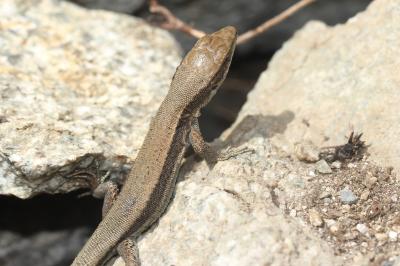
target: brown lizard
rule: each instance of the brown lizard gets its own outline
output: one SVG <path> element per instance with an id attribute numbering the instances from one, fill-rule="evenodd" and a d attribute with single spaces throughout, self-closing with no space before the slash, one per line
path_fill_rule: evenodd
<path id="1" fill-rule="evenodd" d="M 199 129 L 197 119 L 200 115 L 200 109 L 206 105 L 215 93 L 225 78 L 230 65 L 236 42 L 236 28 L 228 26 L 218 31 L 200 38 L 178 67 L 172 80 L 169 91 L 152 121 L 148 132 L 131 170 L 119 194 L 115 185 L 109 185 L 109 189 L 105 194 L 105 200 L 103 208 L 103 219 L 77 256 L 72 264 L 73 266 L 100 265 L 108 260 L 116 246 L 118 252 L 123 258 L 127 266 L 140 265 L 136 241 L 137 237 L 141 234 L 160 218 L 169 204 L 176 185 L 177 174 L 186 148 L 190 143 L 197 154 L 209 160 L 216 160 L 225 156 L 219 157 L 203 139 Z"/>

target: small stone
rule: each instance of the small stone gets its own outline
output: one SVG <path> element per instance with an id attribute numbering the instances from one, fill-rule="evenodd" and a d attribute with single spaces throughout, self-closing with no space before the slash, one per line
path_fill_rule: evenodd
<path id="1" fill-rule="evenodd" d="M 368 190 L 364 190 L 361 195 L 360 198 L 360 199 L 364 201 L 367 200 L 370 193 L 370 191 Z"/>
<path id="2" fill-rule="evenodd" d="M 379 242 L 386 242 L 388 239 L 388 235 L 384 233 L 377 233 L 376 232 L 375 237 Z"/>
<path id="3" fill-rule="evenodd" d="M 328 205 L 332 203 L 332 199 L 330 198 L 324 198 L 323 201 L 324 205 Z"/>
<path id="4" fill-rule="evenodd" d="M 313 177 L 317 176 L 316 175 L 316 174 L 314 170 L 310 170 L 308 174 L 308 176 Z"/>
<path id="5" fill-rule="evenodd" d="M 356 164 L 352 163 L 348 163 L 347 167 L 350 168 L 355 168 L 358 166 Z"/>
<path id="6" fill-rule="evenodd" d="M 348 213 L 349 212 L 351 208 L 349 204 L 346 204 L 342 205 L 342 212 L 344 213 Z"/>
<path id="7" fill-rule="evenodd" d="M 292 217 L 296 217 L 297 213 L 298 212 L 294 209 L 291 209 L 289 215 Z"/>
<path id="8" fill-rule="evenodd" d="M 336 169 L 340 169 L 342 165 L 343 164 L 339 161 L 335 161 L 331 164 L 332 168 Z"/>
<path id="9" fill-rule="evenodd" d="M 383 231 L 383 226 L 380 224 L 372 224 L 372 227 L 375 232 L 379 232 Z"/>
<path id="10" fill-rule="evenodd" d="M 340 223 L 339 223 L 334 220 L 329 219 L 325 220 L 327 227 L 328 225 L 329 231 L 332 235 L 337 235 L 340 231 Z"/>
<path id="11" fill-rule="evenodd" d="M 328 164 L 325 160 L 321 160 L 317 162 L 315 166 L 316 166 L 316 169 L 319 173 L 324 174 L 328 174 L 332 173 L 332 170 Z"/>
<path id="12" fill-rule="evenodd" d="M 397 232 L 398 234 L 400 231 L 400 225 L 393 225 L 392 227 L 393 231 Z"/>
<path id="13" fill-rule="evenodd" d="M 309 212 L 309 220 L 312 225 L 316 227 L 319 227 L 323 225 L 323 221 L 318 211 L 314 209 L 310 209 Z"/>
<path id="14" fill-rule="evenodd" d="M 393 241 L 397 241 L 398 233 L 394 231 L 390 231 L 388 232 L 388 236 L 390 240 L 390 241 L 395 242 Z"/>
<path id="15" fill-rule="evenodd" d="M 309 181 L 313 180 L 314 177 L 313 177 L 309 175 L 305 175 L 304 177 L 303 175 L 304 180 Z"/>
<path id="16" fill-rule="evenodd" d="M 293 187 L 304 188 L 305 186 L 304 180 L 295 174 L 291 173 L 289 173 L 287 177 L 287 179 L 291 184 Z"/>
<path id="17" fill-rule="evenodd" d="M 319 196 L 319 199 L 323 199 L 328 198 L 332 196 L 331 192 L 329 191 L 324 190 L 324 192 L 323 190 Z"/>
<path id="18" fill-rule="evenodd" d="M 329 219 L 324 219 L 325 222 L 328 227 L 330 227 L 338 222 L 335 221 L 337 220 Z"/>
<path id="19" fill-rule="evenodd" d="M 368 227 L 364 224 L 358 224 L 357 223 L 356 228 L 360 233 L 366 235 L 364 234 L 368 233 Z"/>
<path id="20" fill-rule="evenodd" d="M 364 185 L 368 188 L 370 188 L 376 183 L 377 179 L 375 176 L 367 176 L 363 183 L 364 183 Z"/>
<path id="21" fill-rule="evenodd" d="M 398 201 L 398 197 L 396 193 L 395 195 L 391 196 L 392 203 L 393 202 L 397 202 Z"/>
<path id="22" fill-rule="evenodd" d="M 346 187 L 339 192 L 340 196 L 340 201 L 341 199 L 342 203 L 349 204 L 353 204 L 357 202 L 358 200 L 358 199 L 349 188 Z"/>
<path id="23" fill-rule="evenodd" d="M 394 266 L 398 265 L 398 259 L 395 260 L 395 261 L 388 259 L 389 260 L 384 260 L 381 264 L 381 266 Z M 383 256 L 382 254 L 380 258 L 383 258 Z"/>
<path id="24" fill-rule="evenodd" d="M 297 158 L 301 161 L 313 163 L 319 160 L 319 151 L 317 147 L 311 142 L 306 142 L 304 143 L 297 143 L 295 146 L 295 154 Z"/>

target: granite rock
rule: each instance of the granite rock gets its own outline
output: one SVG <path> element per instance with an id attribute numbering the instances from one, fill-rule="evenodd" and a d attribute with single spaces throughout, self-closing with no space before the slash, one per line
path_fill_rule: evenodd
<path id="1" fill-rule="evenodd" d="M 229 146 L 251 148 L 254 152 L 218 164 L 210 170 L 205 163 L 185 162 L 181 174 L 175 197 L 170 207 L 159 223 L 140 239 L 139 247 L 144 265 L 317 265 L 355 265 L 368 265 L 376 253 L 372 251 L 361 257 L 354 256 L 357 252 L 335 256 L 334 245 L 326 245 L 326 239 L 317 237 L 315 233 L 300 220 L 285 214 L 294 209 L 300 214 L 307 207 L 306 203 L 316 201 L 320 192 L 310 189 L 310 182 L 320 182 L 305 179 L 310 166 L 288 159 L 287 154 L 294 154 L 293 144 L 310 140 L 322 147 L 345 142 L 351 123 L 357 131 L 365 132 L 365 140 L 378 146 L 370 149 L 373 161 L 381 156 L 395 160 L 394 152 L 396 148 L 395 133 L 399 130 L 395 121 L 400 119 L 394 103 L 398 100 L 396 91 L 398 62 L 396 55 L 399 45 L 397 33 L 400 23 L 398 13 L 400 9 L 399 2 L 392 0 L 380 0 L 372 3 L 368 9 L 343 25 L 329 27 L 320 22 L 312 22 L 293 37 L 273 59 L 267 70 L 261 77 L 234 125 L 222 135 L 221 141 Z M 336 225 L 329 230 L 340 236 L 340 222 L 333 221 Z M 348 182 L 344 174 L 341 182 Z M 378 149 L 386 147 L 385 153 Z M 362 176 L 358 176 L 355 180 L 362 180 Z"/>
<path id="2" fill-rule="evenodd" d="M 142 7 L 145 1 L 146 0 L 115 0 L 111 1 L 107 0 L 74 0 L 73 2 L 84 6 L 88 8 L 97 9 L 103 9 L 117 12 L 126 13 L 131 13 L 136 11 Z"/>
<path id="3" fill-rule="evenodd" d="M 254 149 L 254 153 L 247 153 L 230 160 L 217 163 L 211 170 L 204 161 L 199 163 L 192 158 L 186 160 L 181 171 L 175 197 L 168 210 L 159 222 L 139 240 L 139 248 L 142 265 L 265 265 L 342 265 L 342 258 L 336 257 L 327 243 L 317 237 L 312 231 L 285 214 L 275 205 L 271 190 L 274 182 L 289 182 L 286 170 L 293 167 L 291 160 L 283 160 L 275 154 L 276 150 L 271 148 L 269 140 L 259 135 L 256 129 L 248 132 L 242 139 L 247 147 Z M 113 266 L 124 266 L 123 260 L 119 258 Z M 233 146 L 244 147 L 236 139 Z M 299 191 L 298 186 L 292 191 Z"/>
<path id="4" fill-rule="evenodd" d="M 397 128 L 393 121 L 399 117 L 393 110 L 395 78 L 397 38 L 399 3 L 394 0 L 379 0 L 372 3 L 367 11 L 350 20 L 347 24 L 330 28 L 319 22 L 309 24 L 284 46 L 262 76 L 235 124 L 224 134 L 217 144 L 222 147 L 250 148 L 253 152 L 245 153 L 210 167 L 203 161 L 199 162 L 193 157 L 188 157 L 182 166 L 175 196 L 166 213 L 139 241 L 140 256 L 144 265 L 355 265 L 351 255 L 336 255 L 334 245 L 315 231 L 325 227 L 313 227 L 301 218 L 304 213 L 308 216 L 307 205 L 316 202 L 321 190 L 313 191 L 311 184 L 319 185 L 317 178 L 306 178 L 313 166 L 292 159 L 294 145 L 307 139 L 319 145 L 341 142 L 351 114 L 358 114 L 356 129 L 364 132 L 370 142 L 381 135 L 380 146 L 393 140 Z M 54 182 L 55 192 L 69 191 L 82 183 L 59 188 L 75 170 L 114 172 L 123 174 L 129 156 L 134 157 L 148 128 L 148 122 L 165 93 L 179 57 L 175 44 L 167 34 L 149 27 L 140 21 L 99 11 L 88 12 L 64 3 L 50 1 L 15 3 L 7 0 L 8 8 L 1 8 L 2 29 L 0 37 L 1 45 L 1 97 L 0 141 L 2 180 L 11 180 L 21 191 L 2 190 L 23 197 L 27 197 L 44 190 L 42 184 Z M 367 255 L 357 257 L 357 265 L 368 265 L 377 250 Z M 338 214 L 334 213 L 330 223 L 332 232 L 340 234 L 341 225 L 335 221 Z M 370 130 L 374 125 L 390 125 L 390 133 Z M 128 32 L 112 31 L 114 23 Z M 399 185 L 388 177 L 377 180 L 391 180 L 391 189 Z M 379 89 L 379 100 L 386 99 L 385 106 L 378 101 L 375 87 Z M 376 75 L 377 66 L 385 70 L 384 75 Z M 383 113 L 374 113 L 368 106 L 379 108 Z M 97 160 L 101 166 L 92 168 L 92 162 Z M 371 147 L 371 157 L 380 151 Z M 356 57 L 363 52 L 369 57 Z M 365 100 L 370 105 L 357 105 Z M 393 147 L 384 155 L 392 155 Z M 14 38 L 19 45 L 8 42 Z M 124 265 L 119 258 L 115 264 Z M 390 94 L 391 100 L 383 92 Z M 343 222 L 346 229 L 347 218 Z"/>
<path id="5" fill-rule="evenodd" d="M 381 0 L 372 2 L 368 9 L 352 18 L 346 24 L 330 27 L 320 22 L 311 22 L 293 36 L 273 58 L 266 71 L 262 74 L 243 109 L 237 121 L 241 121 L 244 117 L 255 114 L 278 115 L 289 112 L 294 118 L 287 126 L 287 130 L 273 139 L 273 143 L 286 145 L 293 150 L 296 143 L 310 141 L 319 147 L 327 147 L 346 143 L 348 137 L 352 130 L 363 133 L 363 139 L 369 147 L 370 158 L 377 163 L 387 166 L 393 166 L 398 174 L 400 169 L 400 159 L 399 155 L 400 145 L 398 138 L 400 134 L 400 113 L 398 109 L 400 81 L 399 77 L 400 59 L 398 52 L 400 48 L 399 36 L 400 26 L 398 0 Z"/>
<path id="6" fill-rule="evenodd" d="M 180 50 L 171 36 L 164 31 L 151 27 L 142 20 L 103 11 L 88 11 L 68 3 L 48 0 L 38 1 L 17 1 L 5 0 L 0 7 L 0 194 L 10 194 L 22 198 L 30 197 L 40 192 L 59 193 L 82 187 L 84 182 L 69 177 L 84 173 L 91 175 L 108 173 L 116 179 L 128 171 L 130 159 L 135 157 L 147 130 L 149 122 L 166 93 L 173 73 L 180 60 Z"/>

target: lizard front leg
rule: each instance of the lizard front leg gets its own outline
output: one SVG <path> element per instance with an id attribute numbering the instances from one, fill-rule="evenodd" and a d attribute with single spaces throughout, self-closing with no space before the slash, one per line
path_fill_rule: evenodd
<path id="1" fill-rule="evenodd" d="M 103 198 L 104 196 L 104 200 L 102 210 L 102 218 L 104 218 L 114 203 L 119 193 L 119 191 L 118 187 L 116 183 L 112 181 L 107 181 L 103 183 L 102 183 L 96 187 L 93 192 L 93 196 L 97 198 Z"/>
<path id="2" fill-rule="evenodd" d="M 218 152 L 208 143 L 204 139 L 201 133 L 197 117 L 192 120 L 191 130 L 189 136 L 190 142 L 195 152 L 201 157 L 206 160 L 207 164 L 214 164 L 218 161 L 222 161 L 246 152 L 250 152 L 251 150 L 247 148 L 237 149 L 230 149 L 226 151 L 222 152 Z"/>

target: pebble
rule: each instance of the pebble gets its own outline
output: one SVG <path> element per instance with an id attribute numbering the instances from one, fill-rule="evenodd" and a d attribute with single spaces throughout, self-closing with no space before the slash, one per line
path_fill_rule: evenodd
<path id="1" fill-rule="evenodd" d="M 316 227 L 319 227 L 323 225 L 323 221 L 318 211 L 314 209 L 310 209 L 309 212 L 309 220 L 312 225 Z"/>
<path id="2" fill-rule="evenodd" d="M 324 191 L 321 192 L 319 196 L 319 200 L 320 199 L 328 198 L 332 196 L 332 193 L 329 191 L 324 190 Z"/>
<path id="3" fill-rule="evenodd" d="M 342 203 L 349 204 L 353 204 L 357 202 L 358 200 L 358 199 L 349 188 L 346 187 L 339 192 L 340 196 L 340 201 L 341 199 Z"/>
<path id="4" fill-rule="evenodd" d="M 331 164 L 332 168 L 336 169 L 340 169 L 342 165 L 343 164 L 339 161 L 335 161 Z"/>
<path id="5" fill-rule="evenodd" d="M 347 167 L 350 168 L 355 168 L 358 166 L 356 164 L 352 163 L 348 163 Z"/>
<path id="6" fill-rule="evenodd" d="M 324 198 L 323 201 L 324 205 L 328 205 L 332 203 L 332 199 L 330 198 Z"/>
<path id="7" fill-rule="evenodd" d="M 356 228 L 360 233 L 366 235 L 364 234 L 368 233 L 368 227 L 364 224 L 358 224 L 357 223 Z"/>
<path id="8" fill-rule="evenodd" d="M 370 192 L 369 190 L 364 190 L 361 195 L 360 198 L 361 200 L 365 200 L 364 201 L 368 199 Z"/>
<path id="9" fill-rule="evenodd" d="M 337 223 L 333 224 L 333 225 L 329 227 L 329 232 L 330 230 L 331 234 L 336 235 L 340 232 L 340 225 Z"/>
<path id="10" fill-rule="evenodd" d="M 367 176 L 364 182 L 364 184 L 367 188 L 371 188 L 377 181 L 377 177 L 373 176 Z"/>
<path id="11" fill-rule="evenodd" d="M 398 233 L 394 231 L 390 231 L 388 232 L 388 236 L 390 240 L 390 241 L 395 242 L 393 241 L 397 241 Z"/>
<path id="12" fill-rule="evenodd" d="M 386 242 L 388 238 L 388 235 L 384 233 L 376 233 L 375 235 L 376 239 L 380 242 Z"/>
<path id="13" fill-rule="evenodd" d="M 310 170 L 308 174 L 309 178 L 310 176 L 311 178 L 316 176 L 316 175 L 315 171 L 311 170 Z"/>
<path id="14" fill-rule="evenodd" d="M 311 142 L 308 142 L 304 143 L 299 143 L 295 145 L 295 154 L 297 158 L 301 161 L 312 163 L 318 161 L 319 159 L 319 151 L 317 147 Z"/>
<path id="15" fill-rule="evenodd" d="M 398 233 L 399 231 L 400 233 L 400 225 L 393 225 L 392 228 L 393 230 L 391 231 L 394 231 Z"/>
<path id="16" fill-rule="evenodd" d="M 392 202 L 397 202 L 398 200 L 398 196 L 397 195 L 393 195 L 391 198 Z"/>
<path id="17" fill-rule="evenodd" d="M 317 162 L 315 166 L 316 166 L 316 169 L 319 173 L 324 174 L 328 174 L 332 173 L 332 170 L 328 164 L 325 160 L 321 160 Z"/>

